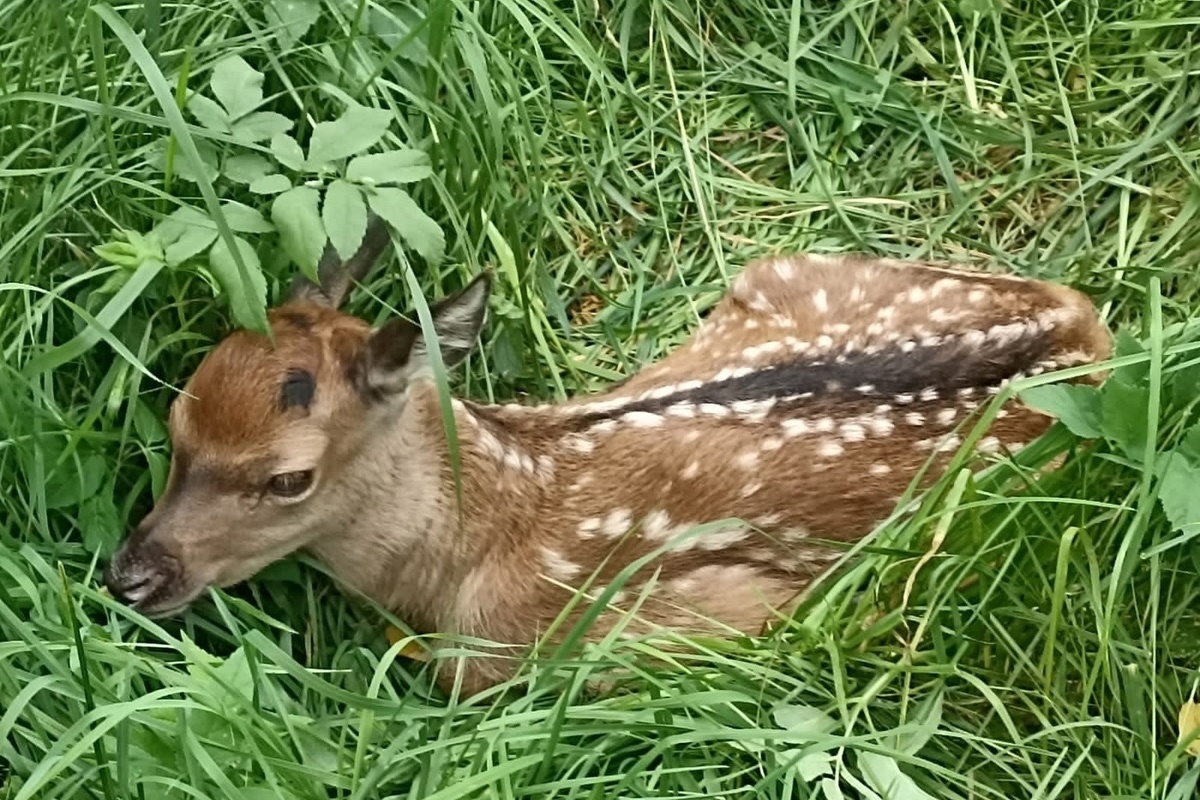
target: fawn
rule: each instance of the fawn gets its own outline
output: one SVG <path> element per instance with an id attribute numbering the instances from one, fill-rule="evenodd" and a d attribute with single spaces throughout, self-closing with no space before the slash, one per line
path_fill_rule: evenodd
<path id="1" fill-rule="evenodd" d="M 604 393 L 544 405 L 486 405 L 455 397 L 451 403 L 461 459 L 461 507 L 427 345 L 420 325 L 398 317 L 377 328 L 337 310 L 348 292 L 390 245 L 389 229 L 374 217 L 359 252 L 343 265 L 328 245 L 315 284 L 299 276 L 269 319 L 274 340 L 239 329 L 210 351 L 170 408 L 171 466 L 164 493 L 107 565 L 104 581 L 112 595 L 152 618 L 180 613 L 210 586 L 232 586 L 292 552 L 305 549 L 327 565 L 343 585 L 393 611 L 419 632 L 456 633 L 526 649 L 559 616 L 583 580 L 593 597 L 631 562 L 668 545 L 653 565 L 655 581 L 636 618 L 643 627 L 699 634 L 758 633 L 840 555 L 818 541 L 851 542 L 870 533 L 929 460 L 928 482 L 961 444 L 961 424 L 1014 377 L 1106 360 L 1112 341 L 1091 302 L 1080 291 L 1038 280 L 857 256 L 801 255 L 760 259 L 745 268 L 687 343 Z M 492 280 L 485 272 L 455 294 L 429 305 L 438 351 L 447 370 L 467 357 L 483 326 Z M 976 454 L 1017 448 L 1044 432 L 1054 419 L 1008 400 L 976 447 Z M 471 694 L 512 676 L 520 658 L 466 658 L 460 688 Z M 619 592 L 589 630 L 589 640 L 604 634 L 627 596 Z M 437 682 L 448 688 L 455 670 L 444 665 Z"/>

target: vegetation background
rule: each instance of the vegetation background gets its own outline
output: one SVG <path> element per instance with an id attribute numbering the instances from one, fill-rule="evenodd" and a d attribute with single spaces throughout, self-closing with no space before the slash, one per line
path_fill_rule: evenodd
<path id="1" fill-rule="evenodd" d="M 193 2 L 0 1 L 0 590 L 0 798 L 840 798 L 1192 798 L 1200 772 L 1176 728 L 1200 665 L 1198 364 L 1193 324 L 1200 232 L 1200 16 L 1187 0 L 794 0 L 587 0 L 212 0 Z M 209 346 L 235 323 L 254 324 L 310 251 L 313 216 L 342 241 L 352 240 L 364 201 L 394 220 L 406 249 L 356 294 L 350 310 L 374 319 L 455 288 L 488 264 L 499 272 L 491 326 L 456 388 L 478 398 L 557 397 L 605 386 L 681 341 L 745 261 L 777 250 L 849 251 L 969 262 L 1069 282 L 1089 293 L 1122 338 L 1115 373 L 1101 392 L 1032 389 L 1065 419 L 1025 463 L 1003 467 L 1023 484 L 1001 497 L 994 474 L 946 476 L 913 518 L 887 526 L 819 602 L 773 639 L 699 646 L 670 665 L 639 668 L 627 691 L 597 700 L 578 692 L 581 676 L 653 648 L 635 641 L 595 647 L 571 670 L 530 669 L 506 698 L 449 699 L 430 689 L 426 672 L 389 649 L 379 616 L 346 600 L 314 565 L 291 561 L 162 625 L 125 612 L 97 589 L 104 558 L 161 487 L 167 465 L 166 404 Z M 1066 451 L 1064 470 L 1036 480 L 1028 467 Z"/>

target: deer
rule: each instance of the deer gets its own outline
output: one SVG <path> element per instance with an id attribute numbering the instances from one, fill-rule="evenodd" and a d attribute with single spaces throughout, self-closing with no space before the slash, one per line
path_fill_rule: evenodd
<path id="1" fill-rule="evenodd" d="M 582 590 L 594 598 L 637 559 L 651 559 L 652 576 L 628 578 L 582 637 L 588 643 L 629 622 L 628 600 L 639 592 L 638 629 L 704 636 L 757 635 L 778 618 L 845 552 L 886 518 L 914 479 L 926 488 L 962 444 L 962 428 L 990 402 L 1003 403 L 971 451 L 972 459 L 1003 458 L 1046 432 L 1055 418 L 1000 392 L 1018 378 L 1106 361 L 1111 355 L 1111 336 L 1088 296 L 1063 284 L 971 267 L 847 254 L 797 253 L 757 258 L 741 269 L 684 343 L 605 390 L 553 402 L 489 403 L 451 395 L 456 467 L 432 354 L 452 371 L 474 350 L 484 328 L 494 280 L 488 269 L 427 307 L 426 325 L 410 312 L 374 326 L 339 309 L 392 243 L 387 225 L 373 215 L 359 250 L 344 262 L 327 243 L 313 282 L 300 273 L 268 315 L 270 335 L 234 329 L 207 353 L 169 408 L 170 466 L 162 493 L 108 561 L 102 582 L 114 600 L 151 619 L 179 615 L 210 588 L 234 586 L 280 559 L 302 551 L 327 567 L 343 590 L 376 603 L 422 634 L 454 634 L 505 645 L 507 655 L 440 661 L 434 683 L 470 696 L 511 679 L 527 653 Z"/>

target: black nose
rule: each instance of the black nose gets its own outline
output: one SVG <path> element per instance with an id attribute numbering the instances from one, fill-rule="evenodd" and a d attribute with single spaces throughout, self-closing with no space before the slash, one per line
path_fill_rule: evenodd
<path id="1" fill-rule="evenodd" d="M 110 594 L 125 604 L 135 606 L 151 597 L 171 579 L 170 561 L 160 546 L 153 542 L 144 542 L 137 546 L 120 548 L 104 571 L 103 581 Z"/>

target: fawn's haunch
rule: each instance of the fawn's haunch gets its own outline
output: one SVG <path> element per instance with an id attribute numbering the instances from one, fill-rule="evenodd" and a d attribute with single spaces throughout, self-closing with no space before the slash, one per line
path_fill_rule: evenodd
<path id="1" fill-rule="evenodd" d="M 527 647 L 560 615 L 574 587 L 592 579 L 592 597 L 634 560 L 675 541 L 657 562 L 655 588 L 630 629 L 665 627 L 689 633 L 758 632 L 840 554 L 818 540 L 851 541 L 868 534 L 931 457 L 927 483 L 960 446 L 964 422 L 1007 382 L 1019 376 L 1106 360 L 1112 342 L 1089 299 L 1072 289 L 1042 281 L 861 257 L 801 255 L 760 260 L 748 266 L 687 343 L 610 391 L 557 404 L 492 406 L 454 399 L 462 472 L 461 518 L 427 343 L 418 324 L 397 318 L 376 329 L 337 310 L 354 281 L 363 277 L 390 242 L 385 226 L 373 218 L 361 251 L 343 265 L 328 247 L 317 286 L 301 278 L 269 317 L 275 340 L 236 330 L 209 353 L 171 408 L 172 463 L 166 490 L 111 561 L 104 578 L 112 594 L 152 617 L 181 612 L 208 587 L 233 585 L 292 552 L 305 549 L 327 564 L 345 586 L 391 609 L 418 630 L 457 633 Z M 491 280 L 485 275 L 430 307 L 438 347 L 447 368 L 460 363 L 475 344 L 484 321 Z M 1010 400 L 977 445 L 983 453 L 1018 447 L 1043 433 L 1054 420 Z M 464 665 L 468 693 L 509 677 L 518 659 L 472 658 Z M 615 621 L 616 610 L 590 626 L 590 637 L 602 637 Z M 737 518 L 750 524 L 717 524 L 687 537 L 696 526 Z"/>

